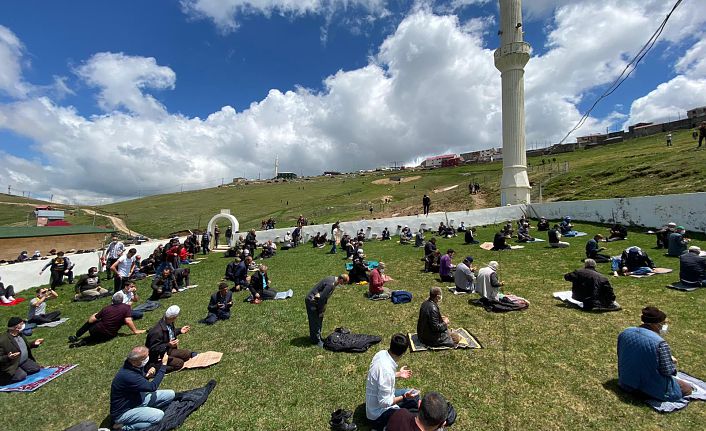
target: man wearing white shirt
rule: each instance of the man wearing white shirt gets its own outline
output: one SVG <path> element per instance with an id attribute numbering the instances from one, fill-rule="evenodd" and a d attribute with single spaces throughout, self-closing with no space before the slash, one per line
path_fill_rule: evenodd
<path id="1" fill-rule="evenodd" d="M 406 336 L 399 333 L 392 336 L 389 349 L 379 351 L 373 358 L 368 372 L 366 386 L 366 416 L 374 429 L 382 430 L 386 425 L 389 419 L 396 410 L 400 408 L 412 409 L 417 408 L 419 400 L 419 391 L 412 389 L 395 389 L 396 377 L 405 378 L 411 377 L 412 371 L 404 366 L 397 372 L 397 362 L 409 347 L 409 342 Z"/>
<path id="2" fill-rule="evenodd" d="M 128 280 L 135 267 L 135 256 L 137 252 L 136 248 L 131 248 L 126 255 L 121 256 L 112 264 L 110 268 L 115 277 L 114 284 L 114 292 L 120 291 Z"/>
<path id="3" fill-rule="evenodd" d="M 104 252 L 102 259 L 105 263 L 106 267 L 106 278 L 111 280 L 112 276 L 112 272 L 111 268 L 112 266 L 124 252 L 125 247 L 123 243 L 119 241 L 117 235 L 113 235 L 112 240 Z"/>

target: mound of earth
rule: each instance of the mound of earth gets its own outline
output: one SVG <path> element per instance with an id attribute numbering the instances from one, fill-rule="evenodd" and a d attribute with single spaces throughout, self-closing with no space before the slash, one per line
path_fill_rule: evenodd
<path id="1" fill-rule="evenodd" d="M 410 176 L 408 177 L 394 177 L 384 178 L 372 181 L 372 183 L 378 185 L 382 185 L 397 184 L 417 180 L 421 178 L 421 176 Z M 399 178 L 399 181 L 396 179 Z"/>

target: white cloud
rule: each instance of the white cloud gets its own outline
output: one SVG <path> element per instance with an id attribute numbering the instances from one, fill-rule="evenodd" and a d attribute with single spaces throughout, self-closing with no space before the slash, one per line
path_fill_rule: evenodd
<path id="1" fill-rule="evenodd" d="M 98 99 L 99 106 L 106 111 L 124 108 L 133 113 L 145 116 L 159 116 L 167 114 L 165 107 L 152 96 L 143 92 L 147 89 L 173 89 L 176 81 L 176 75 L 169 67 L 159 66 L 154 58 L 128 56 L 122 53 L 112 53 L 102 52 L 94 55 L 84 64 L 79 67 L 76 71 L 88 84 L 100 88 Z"/>
<path id="2" fill-rule="evenodd" d="M 180 0 L 183 11 L 193 18 L 199 19 L 204 18 L 212 20 L 219 29 L 224 32 L 231 32 L 238 27 L 240 17 L 252 14 L 262 14 L 268 16 L 274 13 L 283 15 L 298 16 L 309 14 L 318 14 L 329 15 L 338 10 L 345 10 L 351 8 L 361 8 L 374 16 L 384 16 L 388 13 L 385 7 L 386 0 Z"/>
<path id="3" fill-rule="evenodd" d="M 35 97 L 0 105 L 0 129 L 9 129 L 32 140 L 41 159 L 26 160 L 0 153 L 0 177 L 67 199 L 94 199 L 99 196 L 130 197 L 140 194 L 179 190 L 180 183 L 204 183 L 216 178 L 271 176 L 275 154 L 279 156 L 281 169 L 315 175 L 325 170 L 351 171 L 440 153 L 478 150 L 501 145 L 500 75 L 493 65 L 493 49 L 483 37 L 489 21 L 460 23 L 455 16 L 435 16 L 428 7 L 420 7 L 406 17 L 381 45 L 367 66 L 353 70 L 341 70 L 325 79 L 320 93 L 301 88 L 290 91 L 271 89 L 266 97 L 240 112 L 227 105 L 203 119 L 172 114 L 149 92 L 174 88 L 176 73 L 153 58 L 133 57 L 118 53 L 97 53 L 76 70 L 78 74 L 98 90 L 98 101 L 106 113 L 89 118 L 49 97 Z M 644 28 L 660 14 L 662 6 L 644 10 L 636 0 L 622 1 L 619 7 L 612 2 L 589 0 L 559 8 L 549 27 L 545 53 L 530 60 L 526 74 L 527 143 L 557 141 L 582 116 L 575 105 L 587 94 L 615 78 L 631 54 L 646 40 Z M 697 43 L 680 59 L 675 68 L 681 79 L 668 82 L 674 89 L 679 84 L 683 90 L 670 99 L 683 110 L 692 103 L 687 94 L 706 94 L 702 89 L 704 43 Z M 590 118 L 575 136 L 601 130 L 624 120 L 619 113 L 602 118 Z M 675 106 L 655 103 L 661 86 L 648 102 L 632 104 L 634 112 L 656 105 L 671 109 Z M 594 17 L 593 27 L 586 26 L 586 15 Z"/>
<path id="4" fill-rule="evenodd" d="M 7 27 L 0 25 L 0 94 L 3 92 L 12 97 L 16 98 L 25 96 L 29 90 L 29 86 L 22 81 L 22 58 L 24 47 L 15 34 Z"/>

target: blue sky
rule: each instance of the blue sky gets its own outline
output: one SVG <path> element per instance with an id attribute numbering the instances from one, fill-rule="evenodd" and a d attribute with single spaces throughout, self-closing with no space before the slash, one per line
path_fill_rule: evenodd
<path id="1" fill-rule="evenodd" d="M 275 154 L 279 155 L 282 169 L 315 175 L 324 169 L 350 170 L 380 166 L 391 160 L 416 161 L 425 156 L 500 146 L 499 73 L 492 67 L 492 52 L 497 46 L 497 2 L 484 0 L 415 1 L 403 0 L 210 0 L 97 2 L 96 1 L 0 2 L 0 187 L 87 201 L 130 198 L 145 190 L 168 191 L 187 176 L 193 187 L 212 184 L 222 177 L 269 175 Z M 672 5 L 659 0 L 537 0 L 525 3 L 525 37 L 535 51 L 526 72 L 527 146 L 558 141 L 649 37 Z M 686 1 L 677 11 L 660 42 L 628 81 L 592 113 L 590 120 L 574 136 L 623 127 L 636 121 L 658 121 L 685 115 L 685 110 L 706 104 L 703 28 L 705 19 L 695 12 L 696 0 Z M 135 168 L 157 159 L 157 173 Z"/>

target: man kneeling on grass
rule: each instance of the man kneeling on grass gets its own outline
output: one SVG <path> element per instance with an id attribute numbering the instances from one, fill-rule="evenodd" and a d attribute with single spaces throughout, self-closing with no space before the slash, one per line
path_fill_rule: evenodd
<path id="1" fill-rule="evenodd" d="M 230 310 L 233 305 L 232 292 L 228 290 L 228 285 L 225 281 L 218 284 L 218 291 L 211 295 L 210 301 L 208 305 L 208 313 L 206 318 L 200 322 L 209 325 L 215 324 L 219 320 L 228 320 L 231 316 L 231 312 Z"/>
<path id="2" fill-rule="evenodd" d="M 417 331 L 420 341 L 429 347 L 453 347 L 457 344 L 458 339 L 454 340 L 448 328 L 449 319 L 441 314 L 438 304 L 442 301 L 443 295 L 440 287 L 430 287 L 429 298 L 421 304 L 417 326 Z"/>
<path id="3" fill-rule="evenodd" d="M 178 348 L 180 340 L 177 337 L 190 331 L 190 326 L 176 328 L 174 324 L 180 313 L 180 307 L 176 305 L 168 307 L 163 318 L 158 321 L 156 325 L 148 331 L 146 342 L 149 352 L 150 364 L 156 366 L 163 355 L 169 355 L 169 360 L 166 364 L 167 368 L 167 372 L 177 371 L 183 367 L 184 363 L 196 355 L 196 352 L 186 349 L 182 349 Z"/>
<path id="4" fill-rule="evenodd" d="M 642 310 L 641 320 L 643 324 L 639 327 L 631 327 L 624 330 L 619 336 L 617 345 L 619 385 L 624 391 L 635 392 L 662 401 L 676 401 L 692 393 L 691 384 L 676 377 L 677 372 L 676 359 L 672 356 L 670 348 L 666 341 L 661 337 L 667 333 L 667 315 L 656 307 L 648 306 Z"/>
<path id="5" fill-rule="evenodd" d="M 132 349 L 122 367 L 116 375 L 111 384 L 110 403 L 110 413 L 113 423 L 122 426 L 122 431 L 127 431 L 143 429 L 159 423 L 164 418 L 164 410 L 175 397 L 175 392 L 171 390 L 158 390 L 159 386 L 162 381 L 167 370 L 169 356 L 165 354 L 158 368 L 152 367 L 146 371 L 146 367 L 149 361 L 149 351 L 147 347 L 141 346 Z M 152 381 L 147 380 L 154 377 Z"/>
<path id="6" fill-rule="evenodd" d="M 596 261 L 592 259 L 585 259 L 583 269 L 578 269 L 570 273 L 564 275 L 564 280 L 572 282 L 572 299 L 583 302 L 583 310 L 591 310 L 595 308 L 605 310 L 619 310 L 620 306 L 615 301 L 615 294 L 608 278 L 601 274 L 596 269 Z"/>

